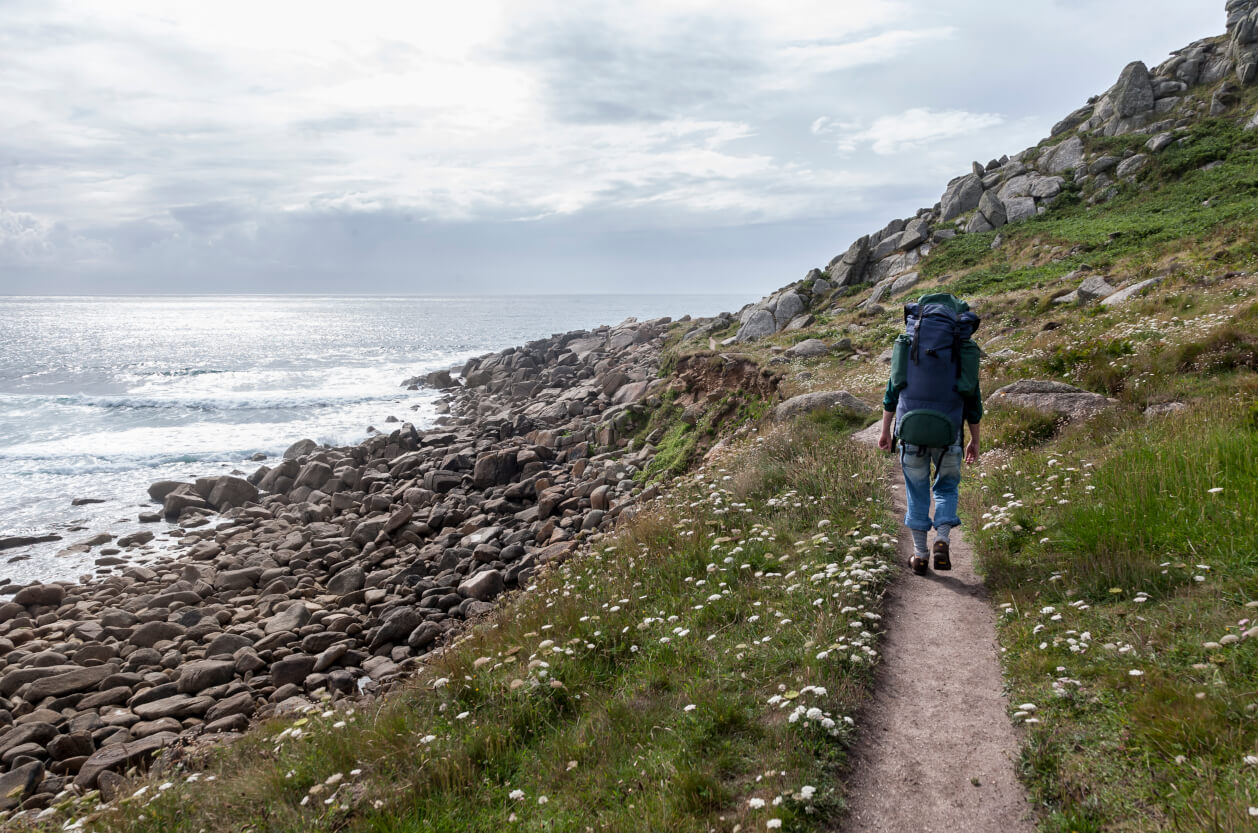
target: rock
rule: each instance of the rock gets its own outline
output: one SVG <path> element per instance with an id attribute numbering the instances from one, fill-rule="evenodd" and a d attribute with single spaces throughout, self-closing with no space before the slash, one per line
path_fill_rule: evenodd
<path id="1" fill-rule="evenodd" d="M 64 598 L 64 588 L 56 584 L 33 584 L 23 588 L 15 594 L 12 601 L 16 604 L 26 607 L 39 606 L 59 606 Z"/>
<path id="2" fill-rule="evenodd" d="M 518 472 L 517 452 L 512 450 L 484 454 L 477 458 L 473 473 L 473 487 L 477 489 L 485 489 L 497 485 L 504 485 L 511 482 Z"/>
<path id="3" fill-rule="evenodd" d="M 806 311 L 807 306 L 803 298 L 795 292 L 786 292 L 779 297 L 772 310 L 776 323 L 776 329 L 781 330 L 795 318 Z"/>
<path id="4" fill-rule="evenodd" d="M 869 236 L 864 236 L 853 242 L 845 254 L 833 260 L 826 269 L 830 279 L 835 285 L 840 287 L 860 283 L 872 248 Z"/>
<path id="5" fill-rule="evenodd" d="M 1016 223 L 1037 216 L 1038 211 L 1035 199 L 1028 196 L 1023 197 L 1014 197 L 1005 201 L 1006 214 L 1008 224 Z"/>
<path id="6" fill-rule="evenodd" d="M 210 658 L 220 656 L 233 656 L 239 649 L 252 647 L 253 643 L 246 637 L 233 633 L 222 633 L 215 637 L 206 648 L 205 657 Z"/>
<path id="7" fill-rule="evenodd" d="M 143 721 L 157 720 L 168 717 L 181 718 L 203 714 L 214 705 L 214 699 L 207 696 L 200 696 L 194 697 L 187 694 L 178 694 L 150 702 L 133 705 L 130 710 Z"/>
<path id="8" fill-rule="evenodd" d="M 457 592 L 462 596 L 483 601 L 490 601 L 505 590 L 505 581 L 501 572 L 492 569 L 480 572 L 458 585 Z"/>
<path id="9" fill-rule="evenodd" d="M 864 415 L 872 416 L 876 414 L 876 410 L 846 391 L 829 391 L 804 394 L 792 398 L 781 403 L 774 409 L 772 417 L 775 421 L 784 421 L 805 413 L 817 410 L 845 409 Z"/>
<path id="10" fill-rule="evenodd" d="M 90 733 L 86 731 L 73 731 L 67 734 L 58 735 L 48 743 L 48 752 L 54 760 L 61 761 L 78 757 L 88 757 L 96 750 Z"/>
<path id="11" fill-rule="evenodd" d="M 1174 401 L 1172 402 L 1160 403 L 1148 406 L 1143 413 L 1147 417 L 1165 416 L 1180 413 L 1186 412 L 1190 409 L 1187 404 L 1180 402 Z"/>
<path id="12" fill-rule="evenodd" d="M 792 358 L 814 358 L 828 354 L 829 348 L 825 343 L 817 339 L 808 339 L 797 344 L 785 351 L 786 356 Z"/>
<path id="13" fill-rule="evenodd" d="M 454 380 L 448 370 L 440 370 L 431 372 L 425 376 L 425 385 L 432 388 L 443 390 L 458 387 L 458 382 Z"/>
<path id="14" fill-rule="evenodd" d="M 946 222 L 978 207 L 983 194 L 982 178 L 975 174 L 971 174 L 961 178 L 949 186 L 942 198 L 940 221 Z"/>
<path id="15" fill-rule="evenodd" d="M 1154 109 L 1155 98 L 1151 76 L 1146 65 L 1139 60 L 1127 65 L 1121 73 L 1117 83 L 1107 94 L 1118 118 L 1125 119 L 1149 112 Z"/>
<path id="16" fill-rule="evenodd" d="M 16 768 L 0 776 L 0 810 L 12 810 L 19 806 L 23 800 L 32 795 L 43 778 L 44 772 L 44 765 L 36 760 Z"/>
<path id="17" fill-rule="evenodd" d="M 1159 153 L 1174 141 L 1174 135 L 1169 132 L 1164 132 L 1154 136 L 1145 144 L 1145 148 L 1151 153 Z"/>
<path id="18" fill-rule="evenodd" d="M 316 660 L 314 656 L 300 654 L 287 657 L 275 663 L 271 667 L 272 682 L 277 688 L 291 684 L 303 687 L 307 677 L 312 673 Z"/>
<path id="19" fill-rule="evenodd" d="M 1029 191 L 1030 196 L 1037 199 L 1048 199 L 1056 196 L 1062 192 L 1064 185 L 1064 179 L 1058 176 L 1046 177 L 1038 176 L 1032 179 Z"/>
<path id="20" fill-rule="evenodd" d="M 1056 136 L 1074 129 L 1089 119 L 1094 114 L 1095 106 L 1090 104 L 1073 112 L 1064 119 L 1053 126 L 1050 133 L 1051 138 Z"/>
<path id="21" fill-rule="evenodd" d="M 74 780 L 75 786 L 82 790 L 92 790 L 97 784 L 97 780 L 103 772 L 121 770 L 134 766 L 142 766 L 154 757 L 161 749 L 175 741 L 178 736 L 172 733 L 160 733 L 133 742 L 113 744 L 102 748 L 88 758 L 81 767 Z"/>
<path id="22" fill-rule="evenodd" d="M 28 546 L 34 544 L 58 541 L 61 540 L 61 536 L 54 534 L 44 534 L 46 535 L 24 536 L 12 536 L 0 537 L 0 550 Z"/>
<path id="23" fill-rule="evenodd" d="M 746 322 L 737 331 L 735 338 L 738 342 L 752 341 L 775 334 L 777 330 L 776 321 L 772 313 L 767 310 L 761 309 L 753 312 Z"/>
<path id="24" fill-rule="evenodd" d="M 307 456 L 320 448 L 318 443 L 310 439 L 303 439 L 293 444 L 286 449 L 282 456 L 284 460 L 295 460 L 301 457 Z"/>
<path id="25" fill-rule="evenodd" d="M 0 756 L 4 755 L 10 751 L 24 745 L 29 744 L 45 745 L 58 735 L 58 731 L 52 724 L 44 722 L 31 722 L 10 729 L 0 736 Z"/>
<path id="26" fill-rule="evenodd" d="M 180 481 L 166 480 L 153 482 L 148 488 L 148 494 L 153 501 L 159 502 L 163 502 L 168 494 L 181 486 L 189 485 Z"/>
<path id="27" fill-rule="evenodd" d="M 1120 289 L 1102 300 L 1101 303 L 1104 306 L 1113 306 L 1122 304 L 1134 297 L 1142 294 L 1151 288 L 1161 283 L 1163 279 L 1159 277 L 1155 277 L 1126 288 Z"/>
<path id="28" fill-rule="evenodd" d="M 254 587 L 262 576 L 263 570 L 258 567 L 249 567 L 236 570 L 230 570 L 219 573 L 213 580 L 213 586 L 216 591 L 223 592 L 235 592 Z"/>
<path id="29" fill-rule="evenodd" d="M 965 229 L 968 234 L 983 233 L 993 231 L 994 227 L 980 211 L 976 211 L 967 224 Z"/>
<path id="30" fill-rule="evenodd" d="M 1052 174 L 1059 174 L 1078 168 L 1084 162 L 1084 145 L 1081 137 L 1075 136 L 1066 140 L 1054 147 L 1045 154 L 1040 163 L 1046 172 Z"/>
<path id="31" fill-rule="evenodd" d="M 202 509 L 209 508 L 208 503 L 195 491 L 194 487 L 188 484 L 182 484 L 165 496 L 163 507 L 164 515 L 169 518 L 178 518 L 185 509 L 192 508 Z"/>
<path id="32" fill-rule="evenodd" d="M 370 643 L 370 649 L 374 651 L 381 646 L 390 643 L 402 643 L 424 618 L 416 608 L 404 607 L 393 610 L 382 621 Z"/>
<path id="33" fill-rule="evenodd" d="M 248 717 L 252 715 L 255 707 L 252 695 L 245 690 L 220 701 L 207 711 L 205 719 L 210 722 L 234 715 L 241 715 Z"/>
<path id="34" fill-rule="evenodd" d="M 978 210 L 993 228 L 999 228 L 1007 223 L 1007 213 L 1004 205 L 994 192 L 988 191 L 981 196 Z"/>
<path id="35" fill-rule="evenodd" d="M 297 602 L 290 605 L 282 611 L 274 615 L 263 622 L 263 630 L 266 635 L 270 635 L 287 631 L 296 631 L 308 623 L 312 614 L 305 604 Z"/>
<path id="36" fill-rule="evenodd" d="M 333 478 L 332 468 L 319 460 L 312 460 L 302 467 L 293 485 L 294 489 L 304 487 L 314 490 L 321 490 Z"/>
<path id="37" fill-rule="evenodd" d="M 151 621 L 138 626 L 126 640 L 133 645 L 143 648 L 150 648 L 160 641 L 176 639 L 186 633 L 186 628 L 175 623 L 162 621 Z"/>
<path id="38" fill-rule="evenodd" d="M 1125 160 L 1117 166 L 1116 175 L 1121 178 L 1132 176 L 1145 167 L 1149 161 L 1149 157 L 1144 154 L 1137 154 Z"/>
<path id="39" fill-rule="evenodd" d="M 365 586 L 366 574 L 363 568 L 358 565 L 352 565 L 335 574 L 327 583 L 328 591 L 338 596 L 343 596 L 361 589 Z"/>
<path id="40" fill-rule="evenodd" d="M 208 498 L 209 504 L 220 511 L 257 502 L 259 495 L 258 489 L 246 480 L 241 478 L 227 475 L 218 478 Z"/>
<path id="41" fill-rule="evenodd" d="M 205 659 L 182 664 L 177 684 L 177 692 L 194 694 L 208 688 L 224 684 L 233 680 L 235 676 L 235 663 L 231 660 L 219 660 Z"/>
<path id="42" fill-rule="evenodd" d="M 117 670 L 114 666 L 101 665 L 82 668 L 32 681 L 23 695 L 28 702 L 37 703 L 48 697 L 59 697 L 97 687 L 105 679 Z"/>
<path id="43" fill-rule="evenodd" d="M 1102 299 L 1113 294 L 1116 290 L 1106 282 L 1102 276 L 1091 276 L 1084 280 L 1077 290 L 1077 298 L 1084 303 L 1088 303 Z"/>
<path id="44" fill-rule="evenodd" d="M 427 648 L 437 640 L 442 632 L 441 628 L 433 622 L 425 622 L 417 626 L 407 639 L 407 645 L 418 652 Z"/>
<path id="45" fill-rule="evenodd" d="M 1117 401 L 1095 393 L 1089 392 L 1057 381 L 1028 379 L 1019 381 L 999 389 L 990 397 L 993 403 L 1002 402 L 1060 415 L 1068 419 L 1085 419 L 1117 405 Z"/>
<path id="46" fill-rule="evenodd" d="M 920 273 L 915 271 L 895 276 L 892 281 L 887 294 L 891 296 L 897 295 L 908 290 L 917 285 L 920 281 Z"/>
<path id="47" fill-rule="evenodd" d="M 144 530 L 122 537 L 117 540 L 117 546 L 124 548 L 129 548 L 146 544 L 152 541 L 155 537 L 154 533 L 150 531 Z"/>

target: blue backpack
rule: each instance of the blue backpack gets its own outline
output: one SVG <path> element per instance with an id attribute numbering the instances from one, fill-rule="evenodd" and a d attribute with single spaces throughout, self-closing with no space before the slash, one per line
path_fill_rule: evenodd
<path id="1" fill-rule="evenodd" d="M 891 382 L 900 395 L 896 416 L 896 435 L 902 442 L 929 448 L 945 448 L 958 443 L 961 436 L 964 408 L 963 395 L 973 395 L 978 389 L 980 349 L 971 337 L 979 327 L 980 319 L 965 302 L 950 294 L 923 295 L 917 303 L 906 304 L 904 308 L 905 332 L 897 338 L 893 348 Z"/>

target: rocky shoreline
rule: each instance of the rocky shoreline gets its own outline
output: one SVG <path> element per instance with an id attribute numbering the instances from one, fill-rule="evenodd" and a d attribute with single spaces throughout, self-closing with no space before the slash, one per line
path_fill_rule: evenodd
<path id="1" fill-rule="evenodd" d="M 127 769 L 209 736 L 235 738 L 256 718 L 303 709 L 320 698 L 369 695 L 415 669 L 462 624 L 491 610 L 500 594 L 526 585 L 537 571 L 566 558 L 581 540 L 608 530 L 656 492 L 638 477 L 654 456 L 653 437 L 631 442 L 667 389 L 680 407 L 704 403 L 703 385 L 661 378 L 659 364 L 669 320 L 631 321 L 619 325 L 558 335 L 469 361 L 457 378 L 445 371 L 405 382 L 446 389 L 439 425 L 423 431 L 407 423 L 352 447 L 326 448 L 305 440 L 289 448 L 282 460 L 248 475 L 152 484 L 156 512 L 175 522 L 177 540 L 167 561 L 130 567 L 84 584 L 56 583 L 1 588 L 0 613 L 0 812 L 38 812 L 65 791 L 97 790 L 112 798 Z M 726 358 L 716 376 L 740 370 L 739 360 Z"/>

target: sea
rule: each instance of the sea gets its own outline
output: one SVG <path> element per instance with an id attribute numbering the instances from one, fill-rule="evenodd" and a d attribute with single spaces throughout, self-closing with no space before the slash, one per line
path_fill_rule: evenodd
<path id="1" fill-rule="evenodd" d="M 751 298 L 715 295 L 570 295 L 466 297 L 375 297 L 353 296 L 0 297 L 0 538 L 56 536 L 54 541 L 0 549 L 0 589 L 37 581 L 83 581 L 127 565 L 168 558 L 172 526 L 164 522 L 141 524 L 137 516 L 160 508 L 146 494 L 152 481 L 255 471 L 263 454 L 271 465 L 294 442 L 306 438 L 330 445 L 355 444 L 372 430 L 391 431 L 390 417 L 425 428 L 436 418 L 437 391 L 405 389 L 402 381 L 434 370 L 461 367 L 466 359 L 553 334 L 635 319 L 710 315 L 738 309 Z M 104 534 L 122 538 L 145 528 L 157 537 L 139 551 L 116 552 L 113 541 L 86 549 L 75 545 Z"/>

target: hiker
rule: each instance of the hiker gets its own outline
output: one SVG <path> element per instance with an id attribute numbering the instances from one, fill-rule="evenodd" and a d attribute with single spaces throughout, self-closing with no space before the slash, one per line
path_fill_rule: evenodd
<path id="1" fill-rule="evenodd" d="M 905 331 L 894 343 L 891 371 L 886 389 L 879 447 L 891 453 L 898 443 L 908 503 L 905 524 L 912 532 L 914 551 L 909 564 L 916 575 L 926 574 L 928 563 L 928 533 L 932 526 L 930 506 L 933 491 L 935 541 L 932 548 L 935 570 L 950 570 L 950 534 L 953 527 L 960 525 L 957 508 L 963 450 L 963 424 L 969 425 L 970 443 L 964 447 L 964 462 L 976 463 L 980 449 L 980 423 L 983 411 L 979 379 L 979 348 L 971 338 L 981 322 L 965 302 L 950 294 L 929 294 L 904 307 Z"/>

